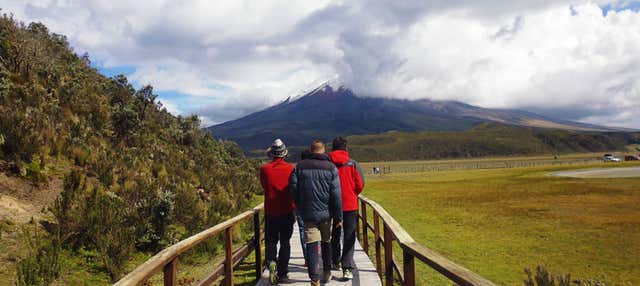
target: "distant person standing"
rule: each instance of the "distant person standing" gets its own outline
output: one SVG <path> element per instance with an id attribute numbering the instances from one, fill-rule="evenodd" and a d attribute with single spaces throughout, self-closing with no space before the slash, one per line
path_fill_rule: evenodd
<path id="1" fill-rule="evenodd" d="M 288 153 L 286 146 L 280 139 L 276 139 L 271 146 L 267 150 L 267 154 L 273 160 L 260 168 L 260 179 L 264 192 L 265 228 L 266 260 L 269 272 L 269 280 L 271 284 L 275 284 L 284 281 L 288 280 L 288 266 L 290 258 L 290 241 L 293 232 L 294 216 L 293 211 L 295 207 L 288 188 L 289 179 L 294 169 L 293 165 L 286 162 L 285 159 Z M 280 244 L 280 250 L 276 258 L 278 241 Z"/>
<path id="2" fill-rule="evenodd" d="M 298 162 L 291 176 L 289 183 L 292 196 L 301 213 L 304 226 L 304 233 L 308 259 L 308 271 L 311 281 L 311 285 L 320 285 L 320 281 L 326 284 L 331 278 L 331 252 L 330 248 L 332 219 L 340 226 L 342 219 L 342 208 L 339 177 L 337 169 L 326 154 L 324 144 L 317 140 L 311 144 L 309 158 Z M 323 260 L 323 270 L 322 277 L 320 277 L 320 252 Z"/>
<path id="3" fill-rule="evenodd" d="M 338 170 L 340 179 L 343 217 L 343 222 L 342 227 L 337 224 L 333 225 L 331 246 L 332 246 L 332 265 L 334 269 L 339 269 L 341 264 L 343 275 L 343 279 L 353 279 L 352 270 L 355 264 L 353 260 L 356 235 L 356 227 L 358 216 L 358 196 L 363 190 L 365 182 L 363 174 L 361 169 L 356 161 L 350 158 L 347 149 L 347 140 L 342 137 L 336 137 L 332 143 L 332 151 L 329 155 L 332 161 L 336 166 Z M 342 253 L 340 246 L 340 239 L 341 231 L 343 231 L 344 235 Z"/>

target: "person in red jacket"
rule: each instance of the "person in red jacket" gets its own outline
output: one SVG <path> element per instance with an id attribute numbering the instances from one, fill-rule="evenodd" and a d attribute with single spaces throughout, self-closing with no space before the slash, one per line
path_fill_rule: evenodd
<path id="1" fill-rule="evenodd" d="M 347 140 L 342 137 L 338 137 L 333 140 L 332 147 L 332 151 L 329 155 L 331 160 L 337 167 L 340 179 L 343 211 L 343 218 L 342 227 L 334 224 L 332 232 L 332 263 L 334 269 L 339 269 L 341 262 L 343 274 L 343 279 L 347 280 L 352 278 L 352 270 L 355 265 L 353 259 L 356 236 L 356 226 L 358 215 L 358 196 L 363 190 L 365 182 L 363 174 L 361 169 L 356 161 L 350 158 L 347 149 Z M 344 233 L 342 253 L 341 254 L 340 239 L 342 230 Z"/>
<path id="2" fill-rule="evenodd" d="M 261 167 L 260 172 L 260 180 L 264 190 L 265 228 L 266 260 L 269 271 L 270 284 L 286 281 L 288 277 L 288 266 L 290 258 L 290 238 L 292 237 L 294 221 L 294 203 L 292 199 L 288 188 L 289 178 L 294 169 L 293 165 L 284 161 L 288 153 L 286 146 L 280 139 L 276 139 L 266 153 L 272 158 L 271 162 Z M 280 244 L 280 250 L 276 261 L 277 247 L 278 241 Z"/>

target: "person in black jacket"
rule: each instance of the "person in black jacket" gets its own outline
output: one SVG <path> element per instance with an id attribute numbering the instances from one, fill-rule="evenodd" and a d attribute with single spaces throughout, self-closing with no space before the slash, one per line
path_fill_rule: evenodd
<path id="1" fill-rule="evenodd" d="M 304 232 L 304 224 L 300 210 L 300 208 L 296 207 L 295 211 L 296 215 L 296 220 L 298 225 L 299 231 L 300 243 L 302 248 L 305 264 L 304 266 L 307 267 L 308 265 L 308 255 L 307 255 L 305 239 Z M 307 149 L 306 149 L 302 151 L 301 156 L 301 160 L 309 159 L 311 154 L 313 154 Z"/>
<path id="2" fill-rule="evenodd" d="M 289 185 L 292 197 L 302 217 L 304 228 L 304 232 L 308 261 L 308 272 L 312 285 L 320 285 L 320 280 L 324 283 L 328 282 L 331 278 L 331 252 L 330 248 L 332 219 L 340 225 L 342 221 L 342 207 L 339 175 L 337 169 L 326 154 L 324 145 L 321 141 L 317 140 L 311 144 L 309 158 L 298 162 L 290 178 Z M 323 273 L 320 279 L 320 248 L 323 261 Z"/>

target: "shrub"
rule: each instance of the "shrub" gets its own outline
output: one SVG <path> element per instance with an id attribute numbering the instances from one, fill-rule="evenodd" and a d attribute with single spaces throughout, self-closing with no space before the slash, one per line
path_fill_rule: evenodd
<path id="1" fill-rule="evenodd" d="M 130 213 L 124 201 L 115 194 L 97 187 L 90 188 L 86 183 L 86 179 L 77 171 L 73 171 L 64 179 L 64 188 L 59 198 L 57 198 L 51 210 L 65 236 L 64 241 L 76 251 L 87 251 L 96 250 L 100 255 L 101 262 L 113 281 L 117 280 L 121 276 L 125 264 L 131 256 L 135 239 L 133 224 Z"/>
<path id="2" fill-rule="evenodd" d="M 31 226 L 27 226 L 23 228 L 23 234 L 27 243 L 28 249 L 28 255 L 20 260 L 16 265 L 16 286 L 33 286 L 50 285 L 53 281 L 59 277 L 61 270 L 61 245 L 59 237 L 55 233 L 52 237 L 48 237 L 40 232 L 37 225 L 33 224 L 33 230 L 30 230 Z"/>
<path id="3" fill-rule="evenodd" d="M 535 276 L 532 276 L 532 272 L 529 268 L 525 268 L 525 272 L 527 275 L 527 279 L 523 281 L 525 286 L 570 286 L 570 274 L 564 275 L 553 275 L 548 272 L 544 264 L 537 266 Z"/>
<path id="4" fill-rule="evenodd" d="M 78 147 L 74 147 L 71 151 L 71 156 L 77 166 L 85 166 L 90 155 L 88 151 L 82 148 Z"/>
<path id="5" fill-rule="evenodd" d="M 46 171 L 42 169 L 39 163 L 35 161 L 32 161 L 32 162 L 24 165 L 25 171 L 25 178 L 37 185 L 47 182 L 47 178 Z"/>
<path id="6" fill-rule="evenodd" d="M 581 279 L 574 282 L 579 286 L 599 286 L 614 285 L 611 283 L 607 282 L 607 280 L 604 276 L 599 278 Z"/>
<path id="7" fill-rule="evenodd" d="M 187 232 L 185 227 L 178 225 L 169 225 L 166 229 L 165 233 L 165 237 L 159 242 L 161 248 L 164 248 L 174 244 L 178 242 L 187 237 Z"/>
<path id="8" fill-rule="evenodd" d="M 120 278 L 124 270 L 125 263 L 129 260 L 133 251 L 134 232 L 128 221 L 125 205 L 121 198 L 112 193 L 95 188 L 92 192 L 92 203 L 87 210 L 87 221 L 90 235 L 99 253 L 103 264 L 113 282 Z"/>
<path id="9" fill-rule="evenodd" d="M 597 278 L 581 279 L 571 280 L 571 274 L 561 275 L 557 274 L 553 275 L 549 273 L 544 264 L 540 264 L 536 269 L 535 277 L 532 272 L 529 268 L 525 268 L 525 272 L 527 275 L 527 279 L 524 280 L 524 286 L 569 286 L 572 282 L 578 286 L 601 286 L 612 285 L 604 276 Z"/>

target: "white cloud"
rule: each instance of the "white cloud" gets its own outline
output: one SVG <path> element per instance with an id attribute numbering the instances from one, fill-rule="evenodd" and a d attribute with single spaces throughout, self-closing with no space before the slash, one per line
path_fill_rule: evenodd
<path id="1" fill-rule="evenodd" d="M 184 113 L 183 111 L 176 106 L 176 104 L 171 101 L 166 99 L 165 99 L 160 100 L 160 101 L 163 107 L 166 108 L 167 111 L 175 115 L 179 115 Z"/>
<path id="2" fill-rule="evenodd" d="M 107 67 L 132 66 L 137 70 L 129 77 L 137 84 L 153 84 L 156 90 L 184 94 L 185 98 L 171 98 L 168 109 L 179 113 L 194 112 L 204 115 L 207 122 L 222 122 L 278 102 L 323 80 L 337 77 L 351 86 L 359 94 L 413 98 L 456 99 L 483 106 L 526 108 L 571 119 L 639 128 L 640 80 L 640 13 L 629 10 L 603 12 L 596 2 L 571 0 L 457 1 L 380 1 L 364 0 L 342 1 L 201 1 L 112 1 L 0 0 L 0 7 L 25 21 L 42 21 L 53 31 L 67 35 L 74 48 L 81 53 L 86 51 Z M 608 1 L 597 1 L 615 9 L 630 7 L 629 1 Z"/>
<path id="3" fill-rule="evenodd" d="M 464 11 L 456 11 L 424 19 L 413 26 L 408 36 L 395 44 L 395 52 L 407 60 L 397 73 L 392 73 L 377 90 L 383 90 L 385 86 L 394 89 L 382 92 L 403 97 L 421 97 L 426 96 L 442 99 L 456 99 L 490 107 L 521 107 L 526 106 L 596 110 L 608 110 L 613 115 L 581 118 L 594 123 L 623 125 L 639 127 L 631 119 L 640 114 L 640 61 L 637 56 L 640 52 L 640 14 L 630 11 L 610 12 L 604 17 L 601 10 L 596 4 L 585 4 L 573 7 L 573 12 L 567 7 L 558 7 L 513 17 L 512 23 L 506 22 L 502 28 L 467 16 Z M 504 31 L 510 31 L 509 35 L 494 37 Z M 618 114 L 628 114 L 624 118 Z"/>

